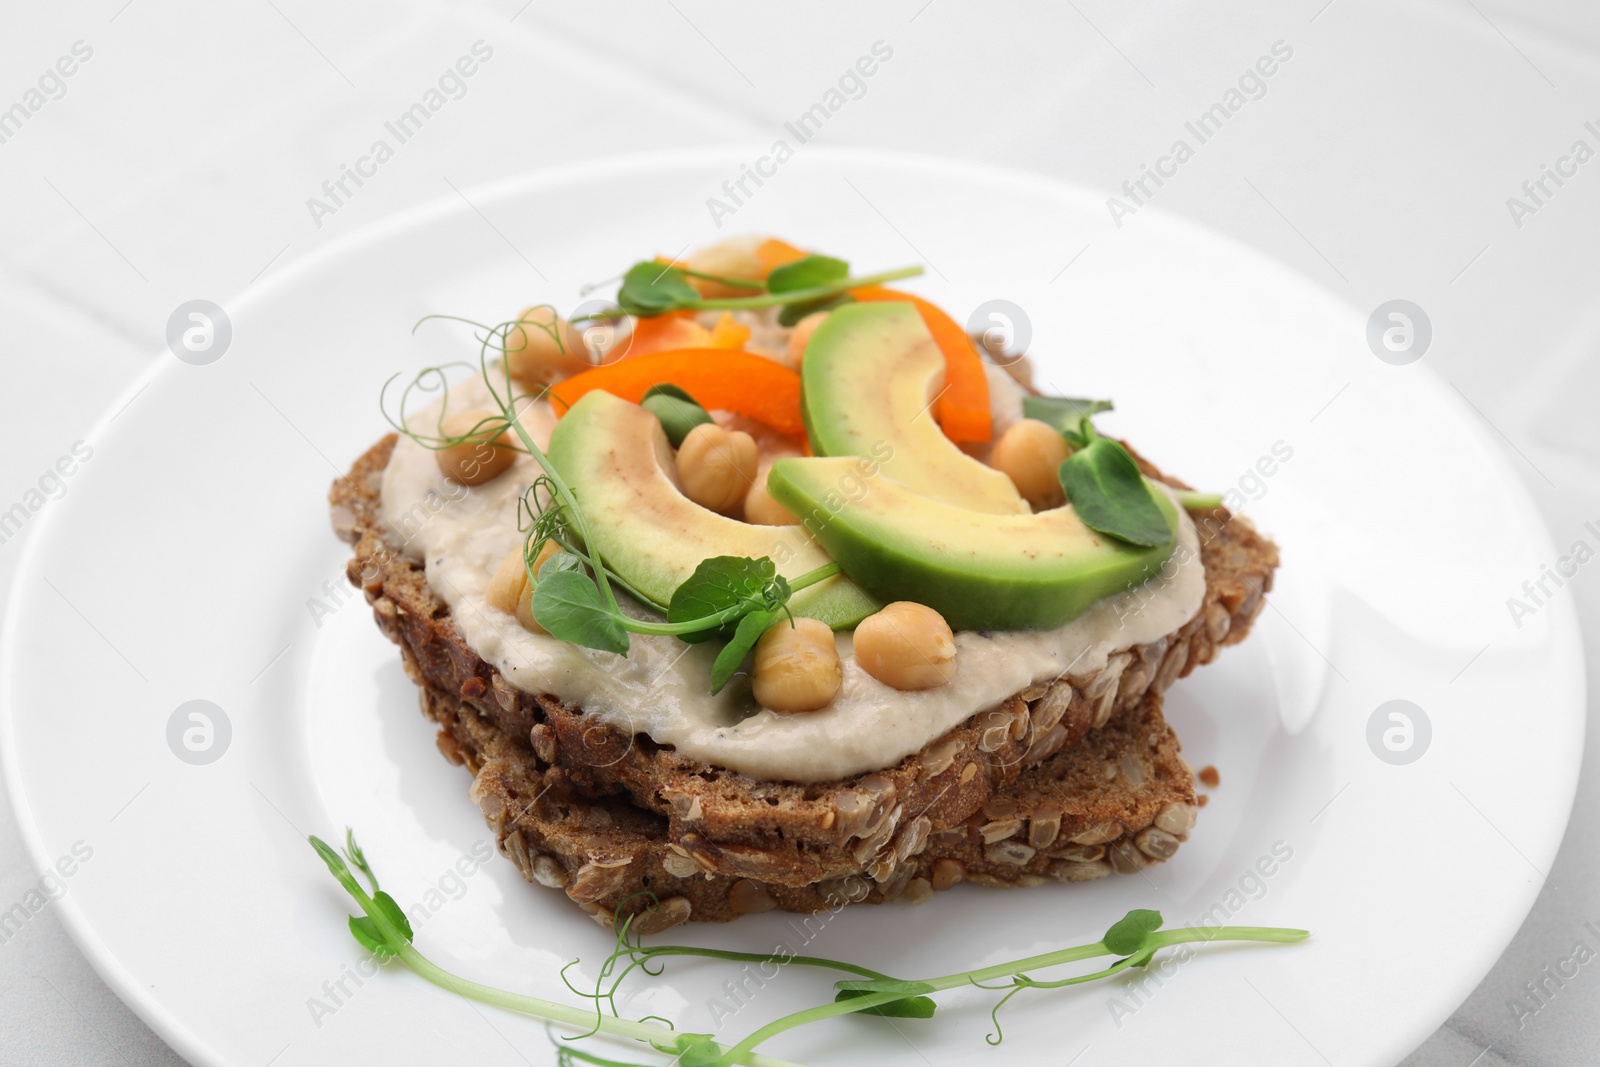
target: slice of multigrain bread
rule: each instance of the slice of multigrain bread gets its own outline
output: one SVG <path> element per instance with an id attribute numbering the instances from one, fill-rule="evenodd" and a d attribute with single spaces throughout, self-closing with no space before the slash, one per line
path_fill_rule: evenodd
<path id="1" fill-rule="evenodd" d="M 1127 711 L 1245 636 L 1271 585 L 1278 550 L 1245 520 L 1222 510 L 1195 515 L 1208 587 L 1195 618 L 1168 637 L 1114 654 L 1102 670 L 1031 687 L 976 715 L 893 767 L 833 782 L 802 784 L 762 781 L 686 758 L 643 735 L 629 736 L 552 697 L 516 691 L 466 644 L 451 621 L 449 609 L 430 589 L 422 566 L 393 544 L 381 518 L 380 484 L 396 439 L 391 434 L 362 457 L 330 493 L 334 528 L 355 547 L 347 574 L 365 593 L 382 631 L 399 645 L 408 676 L 437 695 L 468 706 L 500 734 L 524 742 L 539 761 L 561 776 L 564 794 L 634 817 L 659 820 L 662 840 L 716 876 L 805 889 L 867 870 L 884 870 L 920 838 L 962 825 L 992 801 L 1012 795 L 1009 787 L 1026 769 L 1072 749 Z M 1147 475 L 1163 476 L 1145 463 Z"/>
<path id="2" fill-rule="evenodd" d="M 776 908 L 805 914 L 850 903 L 876 903 L 901 898 L 917 903 L 962 881 L 997 887 L 1027 887 L 1051 881 L 1078 882 L 1139 870 L 1173 856 L 1196 819 L 1193 778 L 1163 717 L 1161 695 L 1151 692 L 1072 747 L 1028 768 L 963 820 L 937 833 L 927 812 L 908 811 L 890 856 L 860 871 L 802 883 L 812 873 L 789 849 L 777 849 L 745 874 L 726 872 L 706 851 L 672 840 L 668 819 L 616 795 L 594 800 L 577 791 L 562 768 L 540 758 L 521 734 L 508 734 L 472 704 L 424 683 L 419 693 L 423 713 L 439 725 L 437 744 L 445 756 L 474 774 L 468 793 L 480 807 L 501 849 L 528 881 L 563 891 L 597 921 L 611 926 L 618 912 L 641 912 L 635 925 L 646 934 L 691 920 L 724 921 Z"/>

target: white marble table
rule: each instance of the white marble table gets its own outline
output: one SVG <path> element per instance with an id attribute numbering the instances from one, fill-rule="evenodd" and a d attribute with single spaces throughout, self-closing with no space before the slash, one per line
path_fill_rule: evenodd
<path id="1" fill-rule="evenodd" d="M 879 40 L 894 56 L 819 137 L 828 144 L 898 148 L 999 162 L 1114 192 L 1164 153 L 1173 139 L 1278 41 L 1293 51 L 1254 98 L 1152 197 L 1158 207 L 1231 233 L 1365 308 L 1402 295 L 1426 307 L 1438 334 L 1428 361 L 1474 404 L 1516 460 L 1561 545 L 1600 517 L 1600 310 L 1592 306 L 1600 275 L 1600 162 L 1590 162 L 1517 219 L 1506 203 L 1581 137 L 1599 148 L 1600 14 L 1585 0 L 1378 2 L 1374 0 L 1079 0 L 1075 4 L 908 0 L 759 7 L 716 0 L 315 4 L 302 0 L 122 0 L 46 5 L 8 2 L 0 42 L 0 110 L 21 101 L 29 115 L 0 128 L 0 366 L 0 511 L 21 500 L 150 359 L 157 358 L 170 310 L 195 296 L 225 301 L 276 269 L 394 211 L 524 171 L 617 152 L 770 140 Z M 1589 774 L 1549 884 L 1513 945 L 1460 1010 L 1406 1062 L 1423 1067 L 1600 1063 L 1600 979 L 1584 969 L 1530 1016 L 1509 1004 L 1600 921 L 1600 784 Z M 96 977 L 48 907 L 0 945 L 0 1064 L 181 1063 Z M 331 214 L 306 204 L 477 40 L 494 54 L 429 126 Z M 0 817 L 0 909 L 21 898 L 35 880 L 10 817 Z M 1582 572 L 1560 595 L 1576 597 L 1594 663 L 1600 623 L 1600 578 Z M 8 588 L 27 528 L 0 544 L 0 595 Z"/>

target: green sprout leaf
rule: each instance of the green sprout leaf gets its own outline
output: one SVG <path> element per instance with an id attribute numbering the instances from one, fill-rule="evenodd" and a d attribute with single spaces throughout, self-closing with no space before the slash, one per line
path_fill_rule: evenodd
<path id="1" fill-rule="evenodd" d="M 688 624 L 748 604 L 752 610 L 779 606 L 769 603 L 768 591 L 777 583 L 783 583 L 782 601 L 787 601 L 787 583 L 777 575 L 776 566 L 770 558 L 719 556 L 703 560 L 692 574 L 674 591 L 667 608 L 667 621 L 672 624 Z M 697 634 L 683 635 L 685 640 L 705 639 L 716 635 L 716 629 Z"/>
<path id="2" fill-rule="evenodd" d="M 670 383 L 662 383 L 647 388 L 639 404 L 658 418 L 670 442 L 675 448 L 680 446 L 685 438 L 696 426 L 712 422 L 711 416 L 687 391 Z"/>
<path id="3" fill-rule="evenodd" d="M 1102 941 L 1108 951 L 1119 956 L 1131 956 L 1143 949 L 1150 934 L 1159 929 L 1163 921 L 1161 914 L 1157 911 L 1146 909 L 1133 909 L 1108 929 Z"/>
<path id="4" fill-rule="evenodd" d="M 813 289 L 838 284 L 849 277 L 849 267 L 847 262 L 836 258 L 819 255 L 809 255 L 801 259 L 775 268 L 767 278 L 767 288 L 770 293 L 779 294 Z"/>
<path id="5" fill-rule="evenodd" d="M 682 269 L 652 261 L 644 261 L 634 265 L 624 275 L 617 299 L 618 308 L 629 314 L 639 316 L 653 316 L 688 307 L 700 301 L 700 294 L 688 281 Z"/>
<path id="6" fill-rule="evenodd" d="M 414 933 L 407 917 L 396 901 L 385 891 L 379 890 L 372 895 L 378 909 L 388 921 L 400 930 L 408 942 L 413 939 Z"/>
<path id="7" fill-rule="evenodd" d="M 711 674 L 711 692 L 714 696 L 726 686 L 762 635 L 785 614 L 784 609 L 759 609 L 742 616 L 733 635 L 715 659 Z"/>
<path id="8" fill-rule="evenodd" d="M 1073 452 L 1060 466 L 1058 475 L 1068 502 L 1085 525 L 1098 532 L 1136 546 L 1159 547 L 1172 543 L 1173 533 L 1134 460 L 1119 443 L 1096 435 L 1085 417 L 1080 424 L 1087 443 Z"/>
<path id="9" fill-rule="evenodd" d="M 936 1003 L 932 998 L 925 996 L 914 996 L 864 1009 L 859 1013 L 889 1017 L 926 1019 L 934 1016 L 936 1009 Z M 834 1002 L 838 1003 L 868 995 L 866 991 L 848 990 L 840 990 L 836 995 Z"/>
<path id="10" fill-rule="evenodd" d="M 377 878 L 355 838 L 352 830 L 347 827 L 346 845 L 344 849 L 344 854 L 351 864 L 362 872 L 365 876 L 374 893 L 378 892 L 379 886 Z"/>
<path id="11" fill-rule="evenodd" d="M 546 564 L 532 596 L 531 609 L 534 618 L 554 637 L 580 646 L 626 655 L 630 645 L 628 632 L 605 603 L 596 582 L 581 570 L 576 557 L 572 557 L 574 563 L 553 569 L 550 565 L 562 557 L 556 555 Z"/>
<path id="12" fill-rule="evenodd" d="M 677 1041 L 676 1060 L 678 1067 L 713 1067 L 722 1063 L 723 1051 L 708 1034 L 685 1034 Z"/>
<path id="13" fill-rule="evenodd" d="M 350 916 L 348 920 L 349 929 L 356 941 L 369 951 L 380 957 L 390 957 L 398 954 L 396 949 L 390 946 L 377 927 L 373 920 L 365 916 Z"/>
<path id="14" fill-rule="evenodd" d="M 875 993 L 895 993 L 907 996 L 921 995 L 934 991 L 935 987 L 926 982 L 889 978 L 857 979 L 837 981 L 834 988 L 841 991 L 864 995 Z"/>
<path id="15" fill-rule="evenodd" d="M 598 1067 L 644 1067 L 630 1060 L 620 1060 L 574 1047 L 574 1042 L 599 1034 L 631 1040 L 682 1067 L 796 1067 L 800 1065 L 756 1051 L 765 1042 L 795 1028 L 859 1013 L 894 1018 L 930 1018 L 936 1011 L 935 994 L 974 988 L 1004 992 L 994 1008 L 995 1032 L 985 1039 L 992 1045 L 1000 1042 L 998 1010 L 1021 992 L 1058 989 L 1101 981 L 1149 963 L 1157 952 L 1169 946 L 1229 942 L 1295 944 L 1309 937 L 1306 930 L 1265 927 L 1196 927 L 1162 930 L 1159 912 L 1134 909 L 1109 929 L 1101 941 L 919 980 L 896 979 L 854 963 L 783 952 L 754 953 L 681 945 L 645 945 L 628 920 L 616 924 L 617 949 L 603 961 L 592 993 L 577 987 L 560 972 L 569 990 L 588 1004 L 581 1006 L 529 997 L 454 975 L 423 955 L 411 941 L 411 929 L 395 902 L 380 891 L 368 896 L 339 853 L 314 836 L 309 842 L 364 913 L 350 924 L 359 942 L 379 954 L 396 956 L 402 964 L 441 989 L 482 1003 L 579 1030 L 576 1036 L 553 1038 L 559 1064 L 592 1064 Z M 728 1048 L 708 1034 L 676 1031 L 669 1020 L 655 1015 L 631 1020 L 617 1011 L 618 990 L 630 975 L 661 977 L 667 958 L 682 956 L 745 966 L 754 963 L 829 970 L 856 976 L 834 984 L 834 999 L 767 1022 Z M 1036 972 L 1108 956 L 1122 957 L 1101 969 L 1058 978 L 1034 978 Z M 352 835 L 346 852 L 359 855 Z M 360 867 L 371 876 L 363 856 Z"/>
<path id="16" fill-rule="evenodd" d="M 1174 494 L 1180 506 L 1187 510 L 1198 511 L 1211 511 L 1223 506 L 1223 494 L 1186 490 L 1175 490 Z"/>
<path id="17" fill-rule="evenodd" d="M 643 318 L 680 310 L 698 311 L 752 309 L 789 305 L 804 306 L 809 311 L 854 289 L 893 282 L 922 274 L 923 267 L 912 266 L 852 277 L 843 261 L 823 256 L 811 256 L 776 269 L 764 284 L 749 280 L 721 278 L 651 261 L 637 263 L 624 274 L 615 309 L 578 316 L 573 323 L 614 317 L 618 312 Z M 702 297 L 687 280 L 691 277 L 712 279 L 755 291 L 748 295 L 711 298 Z"/>
<path id="18" fill-rule="evenodd" d="M 1076 447 L 1086 444 L 1080 433 L 1080 427 L 1083 420 L 1099 413 L 1113 410 L 1113 403 L 1109 400 L 1098 400 L 1078 398 L 1024 396 L 1023 401 L 1023 412 L 1026 417 L 1045 422 L 1067 437 Z"/>
<path id="19" fill-rule="evenodd" d="M 784 305 L 779 312 L 777 320 L 779 325 L 785 327 L 792 327 L 811 314 L 821 311 L 829 311 L 842 305 L 855 302 L 855 298 L 846 292 L 831 297 Z"/>

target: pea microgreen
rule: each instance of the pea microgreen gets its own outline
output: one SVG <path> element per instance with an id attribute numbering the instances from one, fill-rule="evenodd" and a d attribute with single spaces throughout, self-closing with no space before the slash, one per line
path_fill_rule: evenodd
<path id="1" fill-rule="evenodd" d="M 639 404 L 658 418 L 670 442 L 675 448 L 681 445 L 684 438 L 697 426 L 712 421 L 711 416 L 688 392 L 670 383 L 662 383 L 647 388 Z"/>
<path id="2" fill-rule="evenodd" d="M 781 307 L 777 319 L 778 325 L 785 327 L 793 327 L 801 320 L 816 312 L 832 310 L 842 305 L 855 302 L 855 298 L 848 293 L 842 293 L 837 295 L 817 300 L 787 304 Z"/>
<path id="3" fill-rule="evenodd" d="M 930 1019 L 937 1010 L 936 994 L 974 987 L 1005 992 L 991 1012 L 994 1030 L 985 1040 L 996 1046 L 1003 1040 L 998 1014 L 1001 1007 L 1021 992 L 1060 989 L 1111 977 L 1130 968 L 1148 966 L 1159 951 L 1170 946 L 1219 942 L 1298 943 L 1309 937 L 1308 931 L 1288 928 L 1232 926 L 1162 929 L 1162 916 L 1156 911 L 1136 908 L 1111 926 L 1099 941 L 940 976 L 905 981 L 851 962 L 781 952 L 753 953 L 679 945 L 645 945 L 635 929 L 635 920 L 658 907 L 649 893 L 623 902 L 615 922 L 616 946 L 600 967 L 592 989 L 578 988 L 566 973 L 580 961 L 571 961 L 559 974 L 566 986 L 585 1006 L 542 1000 L 484 985 L 452 974 L 422 955 L 413 944 L 413 932 L 398 906 L 381 890 L 349 832 L 344 856 L 317 837 L 308 839 L 331 873 L 364 912 L 351 920 L 350 929 L 364 949 L 398 960 L 433 984 L 474 1001 L 576 1028 L 575 1035 L 557 1041 L 559 1063 L 583 1062 L 609 1067 L 644 1067 L 634 1062 L 613 1060 L 577 1047 L 572 1043 L 597 1034 L 632 1041 L 661 1055 L 656 1063 L 693 1067 L 800 1067 L 756 1050 L 762 1043 L 798 1027 L 850 1014 L 909 1019 Z M 617 998 L 624 982 L 637 971 L 652 979 L 662 976 L 668 957 L 691 957 L 739 965 L 760 964 L 786 968 L 828 970 L 853 976 L 834 983 L 832 1000 L 770 1021 L 731 1046 L 719 1043 L 712 1035 L 679 1031 L 661 1017 L 630 1019 L 619 1014 Z M 1052 979 L 1034 977 L 1037 972 L 1100 957 L 1117 957 L 1108 966 L 1096 971 Z M 370 894 L 351 873 L 352 863 L 365 873 L 373 887 Z"/>
<path id="4" fill-rule="evenodd" d="M 1162 918 L 1159 912 L 1145 909 L 1135 909 L 1111 926 L 1102 940 L 1108 951 L 1119 956 L 1130 956 L 1136 954 L 1144 945 L 1150 933 L 1162 926 Z"/>
<path id="5" fill-rule="evenodd" d="M 1161 547 L 1171 543 L 1174 535 L 1136 463 L 1120 443 L 1097 435 L 1088 417 L 1081 418 L 1078 438 L 1081 442 L 1059 467 L 1058 475 L 1066 497 L 1081 521 L 1091 529 L 1133 545 L 1144 547 Z"/>
<path id="6" fill-rule="evenodd" d="M 626 270 L 617 298 L 617 305 L 626 313 L 638 316 L 647 317 L 688 307 L 700 300 L 700 294 L 688 281 L 684 271 L 680 268 L 651 261 L 643 261 Z"/>
<path id="7" fill-rule="evenodd" d="M 753 610 L 741 617 L 733 634 L 715 658 L 711 673 L 711 693 L 715 695 L 721 691 L 738 671 L 744 660 L 765 632 L 788 614 L 786 608 Z"/>
<path id="8" fill-rule="evenodd" d="M 1078 434 L 1080 425 L 1084 419 L 1099 413 L 1113 410 L 1113 403 L 1109 400 L 1099 400 L 1062 397 L 1024 396 L 1023 401 L 1023 412 L 1026 417 L 1045 422 L 1072 441 Z"/>
<path id="9" fill-rule="evenodd" d="M 747 595 L 682 601 L 675 592 L 664 623 L 640 619 L 605 604 L 595 579 L 586 570 L 580 555 L 552 556 L 534 580 L 531 613 L 554 637 L 587 647 L 626 654 L 628 633 L 676 637 L 689 643 L 738 633 L 740 623 L 746 616 L 772 614 L 761 630 L 786 612 L 786 603 L 793 592 L 839 573 L 838 563 L 828 563 L 790 581 L 777 574 L 770 558 L 713 557 L 704 561 L 683 585 L 720 583 L 732 588 L 745 575 L 765 573 L 762 584 Z M 726 677 L 714 684 L 714 693 L 727 681 Z M 614 573 L 609 581 L 620 585 Z M 672 604 L 680 604 L 675 614 Z"/>
<path id="10" fill-rule="evenodd" d="M 790 594 L 789 583 L 777 573 L 775 564 L 768 558 L 752 559 L 743 557 L 719 556 L 703 560 L 692 574 L 676 588 L 668 605 L 666 615 L 669 623 L 679 623 L 712 616 L 745 605 L 758 609 L 781 607 Z"/>
<path id="11" fill-rule="evenodd" d="M 1190 490 L 1174 490 L 1174 495 L 1180 506 L 1187 510 L 1204 511 L 1214 510 L 1222 506 L 1223 500 L 1222 494 L 1201 492 Z"/>
<path id="12" fill-rule="evenodd" d="M 1068 498 L 1086 524 L 1100 532 L 1140 546 L 1153 547 L 1167 544 L 1170 534 L 1163 520 L 1158 527 L 1143 504 L 1144 490 L 1136 491 L 1130 472 L 1138 474 L 1137 465 L 1119 443 L 1098 436 L 1089 420 L 1094 415 L 1114 409 L 1110 400 L 1061 397 L 1027 396 L 1023 398 L 1023 416 L 1045 422 L 1055 428 L 1079 454 L 1089 453 L 1069 472 L 1064 464 L 1059 475 Z M 1222 506 L 1222 495 L 1188 490 L 1172 490 L 1181 508 L 1206 512 Z"/>
<path id="13" fill-rule="evenodd" d="M 833 285 L 843 281 L 849 277 L 849 264 L 843 260 L 823 255 L 809 255 L 801 259 L 777 267 L 771 271 L 765 286 L 771 294 L 789 293 Z"/>
<path id="14" fill-rule="evenodd" d="M 630 648 L 630 639 L 617 614 L 608 610 L 596 582 L 585 573 L 577 556 L 567 555 L 570 565 L 554 565 L 567 562 L 560 556 L 553 557 L 543 567 L 534 587 L 531 603 L 532 616 L 554 637 L 570 643 L 625 655 Z"/>
<path id="15" fill-rule="evenodd" d="M 846 294 L 849 290 L 914 277 L 924 272 L 920 265 L 852 277 L 846 263 L 828 256 L 810 256 L 775 269 L 766 282 L 740 279 L 714 279 L 753 290 L 752 295 L 710 298 L 704 297 L 689 283 L 689 277 L 712 277 L 692 273 L 679 266 L 652 261 L 638 262 L 625 272 L 617 298 L 617 308 L 575 317 L 572 322 L 615 318 L 619 312 L 638 317 L 652 317 L 675 311 L 733 310 L 817 304 Z"/>

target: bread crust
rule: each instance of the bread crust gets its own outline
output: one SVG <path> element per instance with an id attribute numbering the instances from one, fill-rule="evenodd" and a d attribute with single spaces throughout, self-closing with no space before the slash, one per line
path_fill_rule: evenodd
<path id="1" fill-rule="evenodd" d="M 334 528 L 354 549 L 346 574 L 366 595 L 381 630 L 399 645 L 407 674 L 441 710 L 447 700 L 469 709 L 501 736 L 523 746 L 560 784 L 559 794 L 632 819 L 654 820 L 662 840 L 714 876 L 802 890 L 890 865 L 914 823 L 925 838 L 960 827 L 995 800 L 1014 796 L 1021 775 L 1084 741 L 1246 635 L 1270 587 L 1279 556 L 1275 545 L 1226 509 L 1194 514 L 1207 581 L 1204 601 L 1193 619 L 1171 635 L 1113 655 L 1104 670 L 1026 689 L 973 717 L 890 768 L 831 782 L 801 784 L 758 780 L 688 758 L 643 736 L 631 737 L 552 697 L 517 691 L 467 645 L 427 581 L 423 567 L 392 545 L 382 519 L 381 478 L 397 439 L 391 434 L 363 455 L 330 492 Z M 1141 459 L 1148 476 L 1164 477 Z M 779 898 L 800 905 L 811 898 Z"/>
<path id="2" fill-rule="evenodd" d="M 419 691 L 422 712 L 439 726 L 437 744 L 444 756 L 473 773 L 469 794 L 480 807 L 501 851 L 529 881 L 562 891 L 595 920 L 610 927 L 618 913 L 638 913 L 637 926 L 646 934 L 688 921 L 724 921 L 776 908 L 803 914 L 899 899 L 917 903 L 963 882 L 990 887 L 1013 888 L 1094 880 L 1115 873 L 1132 873 L 1171 857 L 1192 827 L 1196 810 L 1193 780 L 1176 737 L 1162 716 L 1162 698 L 1153 691 L 1077 744 L 1021 772 L 1007 787 L 964 819 L 936 834 L 926 813 L 910 813 L 887 862 L 809 882 L 784 876 L 793 856 L 781 849 L 768 860 L 774 880 L 726 870 L 671 838 L 668 819 L 616 795 L 594 800 L 575 791 L 560 767 L 541 761 L 527 742 L 503 732 L 489 715 L 457 697 L 425 685 Z"/>

